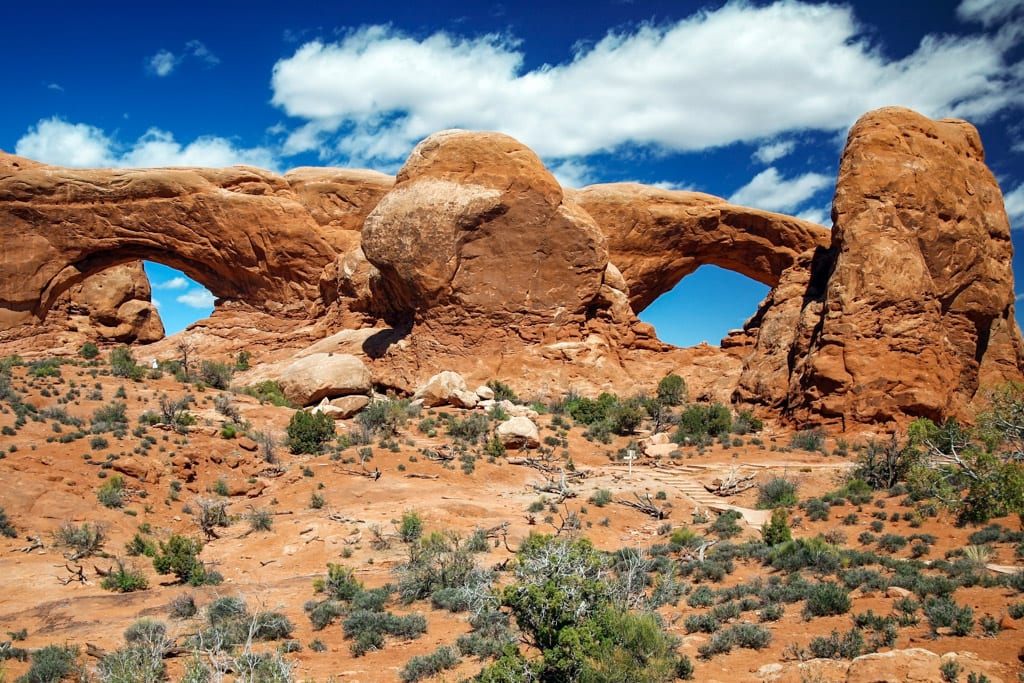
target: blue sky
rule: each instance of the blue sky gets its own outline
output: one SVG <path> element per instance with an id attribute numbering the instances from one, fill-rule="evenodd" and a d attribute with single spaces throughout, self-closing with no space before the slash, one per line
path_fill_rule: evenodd
<path id="1" fill-rule="evenodd" d="M 598 0 L 551 3 L 404 3 L 209 1 L 84 3 L 55 0 L 45 3 L 1 3 L 0 12 L 10 64 L 4 75 L 5 107 L 0 108 L 0 149 L 51 163 L 81 167 L 252 164 L 282 172 L 300 165 L 367 167 L 394 173 L 417 141 L 436 130 L 451 127 L 507 131 L 533 148 L 566 186 L 628 180 L 713 193 L 747 205 L 801 216 L 827 225 L 838 159 L 847 129 L 863 112 L 884 105 L 907 105 L 933 117 L 960 116 L 978 125 L 1014 226 L 1024 231 L 1024 0 L 867 0 L 849 3 Z M 666 341 L 684 345 L 717 339 L 741 325 L 767 291 L 763 286 L 731 273 L 705 266 L 642 314 Z M 210 311 L 211 299 L 198 284 L 176 280 L 181 275 L 150 264 L 154 292 L 169 332 Z"/>

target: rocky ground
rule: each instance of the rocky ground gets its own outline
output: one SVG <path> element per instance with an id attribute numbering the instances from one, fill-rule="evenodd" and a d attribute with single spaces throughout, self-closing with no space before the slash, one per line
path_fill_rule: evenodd
<path id="1" fill-rule="evenodd" d="M 10 646 L 31 650 L 52 644 L 80 645 L 82 663 L 94 668 L 97 654 L 121 647 L 123 631 L 141 617 L 162 620 L 179 646 L 202 628 L 203 608 L 224 596 L 239 596 L 254 611 L 278 611 L 294 625 L 284 657 L 295 664 L 295 680 L 394 681 L 412 656 L 428 654 L 471 630 L 466 614 L 433 608 L 429 599 L 403 604 L 392 595 L 387 610 L 427 617 L 427 631 L 415 639 L 388 637 L 382 648 L 354 657 L 339 621 L 315 631 L 303 605 L 316 598 L 314 580 L 325 576 L 328 563 L 344 564 L 369 588 L 394 583 L 395 569 L 409 559 L 409 547 L 397 537 L 405 514 L 419 517 L 426 533 L 445 530 L 467 538 L 478 528 L 492 532 L 476 563 L 499 568 L 499 584 L 516 547 L 533 532 L 585 536 L 603 551 L 640 548 L 651 558 L 665 556 L 677 570 L 692 557 L 695 548 L 670 542 L 683 528 L 715 543 L 706 556 L 728 571 L 678 577 L 687 590 L 657 610 L 703 681 L 821 681 L 942 680 L 941 666 L 949 661 L 992 682 L 1018 680 L 1023 639 L 1024 582 L 1011 573 L 1023 563 L 1020 519 L 999 518 L 1000 530 L 956 527 L 948 513 L 909 501 L 903 493 L 875 492 L 865 499 L 831 506 L 806 502 L 842 488 L 864 436 L 833 434 L 824 442 L 824 453 L 790 448 L 793 433 L 771 422 L 758 433 L 728 436 L 707 447 L 662 448 L 660 458 L 644 457 L 639 435 L 592 442 L 569 418 L 547 412 L 539 415 L 541 447 L 490 458 L 481 444 L 467 445 L 461 454 L 442 425 L 446 414 L 460 421 L 482 409 L 428 408 L 406 422 L 395 437 L 359 446 L 359 425 L 351 419 L 336 422 L 340 442 L 321 455 L 293 455 L 279 444 L 268 462 L 267 442 L 282 443 L 293 410 L 240 394 L 183 384 L 167 373 L 134 381 L 111 376 L 108 363 L 76 361 L 42 372 L 20 364 L 10 368 L 8 390 L 0 408 L 0 503 L 17 535 L 0 538 L 0 623 Z M 754 547 L 769 513 L 756 509 L 760 489 L 776 476 L 794 481 L 800 504 L 789 508 L 794 537 L 802 540 L 823 535 L 830 547 L 875 552 L 863 567 L 852 566 L 848 554 L 828 569 L 776 569 Z M 157 543 L 179 534 L 201 538 L 195 512 L 210 501 L 225 503 L 231 523 L 207 540 L 199 557 L 224 578 L 221 584 L 193 588 L 156 573 L 149 556 L 130 556 L 125 546 L 137 536 Z M 805 617 L 803 600 L 782 603 L 781 614 L 768 615 L 750 585 L 791 582 L 798 573 L 809 581 L 830 580 L 849 587 L 850 608 L 833 616 Z M 812 639 L 848 633 L 867 610 L 880 617 L 895 616 L 894 636 L 875 653 L 854 659 L 813 659 Z M 900 578 L 901 573 L 954 578 L 954 602 L 972 610 L 973 622 L 965 630 L 933 625 L 921 604 L 930 590 Z M 715 637 L 694 628 L 693 616 L 715 613 L 719 631 L 744 622 L 762 625 L 771 635 L 761 650 L 738 648 L 705 659 L 699 649 Z M 106 538 L 87 558 L 57 543 L 60 527 L 102 524 Z M 139 417 L 192 393 L 194 424 L 180 431 Z M 147 589 L 121 593 L 102 588 L 102 575 L 120 560 L 142 572 Z M 97 410 L 125 404 L 126 434 L 76 432 L 89 432 Z M 754 487 L 725 498 L 708 493 L 704 485 L 751 475 Z M 739 509 L 738 534 L 727 542 L 714 530 L 720 511 Z M 484 663 L 465 655 L 458 666 L 435 678 L 453 681 L 478 672 Z M 168 605 L 188 593 L 201 610 L 192 618 L 171 618 Z M 102 488 L 119 475 L 124 481 L 120 506 L 101 505 Z M 1 671 L 13 681 L 29 664 L 8 658 Z M 180 679 L 188 654 L 168 658 L 171 680 Z M 665 512 L 661 520 L 625 503 L 643 501 Z M 564 497 L 537 488 L 562 487 L 562 470 L 569 470 Z M 696 598 L 704 586 L 716 591 L 710 607 Z M 632 464 L 619 459 L 630 448 L 642 453 Z M 961 557 L 970 545 L 989 548 L 978 556 Z M 268 651 L 283 646 L 280 639 L 257 646 Z M 234 437 L 223 430 L 237 412 Z M 525 463 L 553 467 L 551 475 Z M 249 520 L 264 511 L 262 526 Z"/>

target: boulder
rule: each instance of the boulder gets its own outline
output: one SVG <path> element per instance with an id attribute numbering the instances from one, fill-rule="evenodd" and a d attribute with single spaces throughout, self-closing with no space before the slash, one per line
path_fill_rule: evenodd
<path id="1" fill-rule="evenodd" d="M 475 392 L 459 390 L 455 390 L 449 397 L 449 402 L 455 407 L 467 409 L 471 409 L 477 406 L 479 402 L 479 397 Z"/>
<path id="2" fill-rule="evenodd" d="M 424 407 L 434 407 L 449 404 L 455 392 L 467 392 L 466 380 L 458 373 L 451 371 L 443 371 L 429 378 L 426 384 L 417 389 L 413 397 L 414 400 L 422 400 Z"/>
<path id="3" fill-rule="evenodd" d="M 330 398 L 356 394 L 368 395 L 372 388 L 371 374 L 364 362 L 355 356 L 344 354 L 312 354 L 298 359 L 286 367 L 280 374 L 277 381 L 286 397 L 293 403 L 304 406 L 317 402 L 326 397 Z"/>
<path id="4" fill-rule="evenodd" d="M 340 417 L 335 419 L 347 419 L 355 415 L 369 405 L 370 401 L 369 397 L 362 395 L 352 395 L 333 399 L 329 403 L 337 412 Z"/>
<path id="5" fill-rule="evenodd" d="M 503 445 L 509 448 L 536 448 L 540 446 L 540 436 L 538 427 L 533 421 L 525 417 L 513 417 L 497 426 L 496 433 Z"/>
<path id="6" fill-rule="evenodd" d="M 476 395 L 482 400 L 494 400 L 495 396 L 494 391 L 489 387 L 485 385 L 480 385 L 475 391 Z"/>

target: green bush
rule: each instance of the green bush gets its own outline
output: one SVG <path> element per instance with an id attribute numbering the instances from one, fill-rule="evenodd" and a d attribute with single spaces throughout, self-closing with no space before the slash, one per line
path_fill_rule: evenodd
<path id="1" fill-rule="evenodd" d="M 688 399 L 688 391 L 685 381 L 678 375 L 672 373 L 661 379 L 657 387 L 657 400 L 664 405 L 673 406 L 679 406 Z"/>
<path id="2" fill-rule="evenodd" d="M 167 542 L 160 541 L 159 546 L 159 552 L 153 559 L 154 569 L 161 575 L 173 574 L 182 582 L 195 586 L 203 585 L 208 579 L 206 568 L 198 558 L 202 548 L 201 542 L 195 539 L 178 535 L 172 535 Z"/>
<path id="3" fill-rule="evenodd" d="M 11 522 L 3 508 L 0 506 L 0 534 L 10 538 L 16 538 L 18 534 L 16 529 Z"/>
<path id="4" fill-rule="evenodd" d="M 100 550 L 106 538 L 107 526 L 102 523 L 85 522 L 78 527 L 68 522 L 64 522 L 54 533 L 54 540 L 57 545 L 72 548 L 77 559 L 83 558 L 96 553 Z"/>
<path id="5" fill-rule="evenodd" d="M 399 530 L 399 537 L 401 541 L 408 543 L 414 542 L 422 536 L 423 530 L 423 521 L 421 517 L 417 512 L 409 510 L 403 513 Z"/>
<path id="6" fill-rule="evenodd" d="M 848 591 L 841 585 L 830 582 L 821 582 L 812 587 L 806 599 L 804 612 L 807 617 L 833 616 L 847 613 L 851 606 L 851 600 Z"/>
<path id="7" fill-rule="evenodd" d="M 824 452 L 825 434 L 823 430 L 817 429 L 799 431 L 793 435 L 791 441 L 791 447 L 795 449 L 811 452 Z"/>
<path id="8" fill-rule="evenodd" d="M 726 510 L 710 525 L 709 530 L 717 534 L 720 538 L 725 539 L 732 538 L 742 533 L 742 528 L 738 525 L 738 520 L 742 518 L 741 513 L 735 510 Z"/>
<path id="9" fill-rule="evenodd" d="M 335 424 L 332 418 L 322 413 L 313 414 L 301 410 L 294 413 L 287 427 L 288 444 L 292 454 L 316 454 L 322 451 L 326 442 L 335 435 Z"/>
<path id="10" fill-rule="evenodd" d="M 461 661 L 457 650 L 453 647 L 442 645 L 434 652 L 428 655 L 413 656 L 399 673 L 400 679 L 406 683 L 412 683 L 438 674 L 443 671 L 456 667 Z"/>
<path id="11" fill-rule="evenodd" d="M 79 653 L 78 647 L 73 645 L 60 646 L 56 645 L 48 645 L 32 653 L 31 658 L 31 668 L 24 674 L 16 679 L 14 683 L 57 683 L 72 675 L 78 668 L 77 660 Z"/>
<path id="12" fill-rule="evenodd" d="M 123 593 L 146 589 L 149 585 L 145 574 L 136 567 L 126 564 L 119 558 L 116 562 L 116 568 L 112 569 L 102 580 L 101 585 L 104 589 Z"/>
<path id="13" fill-rule="evenodd" d="M 608 489 L 599 489 L 592 494 L 588 500 L 591 503 L 597 507 L 604 507 L 613 501 L 613 495 Z"/>
<path id="14" fill-rule="evenodd" d="M 771 509 L 794 505 L 798 502 L 797 495 L 797 483 L 785 477 L 773 476 L 758 487 L 758 494 L 757 507 L 761 509 Z"/>
<path id="15" fill-rule="evenodd" d="M 712 405 L 692 404 L 685 409 L 680 416 L 678 428 L 672 440 L 681 444 L 693 439 L 700 439 L 708 437 L 717 437 L 730 432 L 732 421 L 731 413 L 726 406 L 718 403 Z"/>
<path id="16" fill-rule="evenodd" d="M 119 475 L 113 475 L 105 480 L 101 487 L 97 492 L 97 498 L 102 505 L 109 508 L 119 508 L 123 506 L 124 502 L 124 491 L 125 485 L 123 477 Z"/>
<path id="17" fill-rule="evenodd" d="M 833 659 L 853 659 L 861 655 L 864 650 L 864 642 L 862 632 L 855 628 L 842 635 L 834 629 L 828 637 L 819 636 L 812 639 L 808 648 L 812 656 L 816 658 Z"/>
<path id="18" fill-rule="evenodd" d="M 129 378 L 135 380 L 140 380 L 145 374 L 145 368 L 137 365 L 130 349 L 126 346 L 113 348 L 109 354 L 109 361 L 111 368 L 111 374 L 116 377 Z"/>
<path id="19" fill-rule="evenodd" d="M 126 413 L 127 405 L 122 402 L 116 402 L 99 407 L 95 410 L 92 418 L 91 431 L 95 434 L 110 432 L 117 434 L 126 432 L 128 420 Z"/>
<path id="20" fill-rule="evenodd" d="M 99 350 L 96 344 L 92 342 L 85 342 L 79 350 L 79 356 L 87 360 L 91 360 L 95 358 L 99 355 Z"/>
<path id="21" fill-rule="evenodd" d="M 267 380 L 256 385 L 241 388 L 241 392 L 254 397 L 261 401 L 265 401 L 274 405 L 281 407 L 288 407 L 291 405 L 278 384 L 272 380 Z"/>
<path id="22" fill-rule="evenodd" d="M 784 508 L 779 507 L 774 509 L 770 521 L 761 528 L 762 538 L 767 545 L 772 546 L 778 545 L 792 540 L 792 533 L 788 521 L 788 516 Z"/>
<path id="23" fill-rule="evenodd" d="M 499 380 L 487 380 L 486 386 L 492 390 L 494 394 L 494 400 L 499 401 L 506 400 L 517 404 L 519 400 L 514 391 L 510 386 Z"/>
<path id="24" fill-rule="evenodd" d="M 221 362 L 209 360 L 202 360 L 200 364 L 199 377 L 204 383 L 216 389 L 223 390 L 228 389 L 233 375 L 234 369 L 233 365 Z"/>
<path id="25" fill-rule="evenodd" d="M 942 597 L 934 597 L 927 600 L 924 605 L 924 612 L 934 633 L 941 628 L 949 628 L 955 636 L 967 636 L 972 632 L 974 625 L 973 609 L 969 606 L 960 606 L 950 598 Z"/>

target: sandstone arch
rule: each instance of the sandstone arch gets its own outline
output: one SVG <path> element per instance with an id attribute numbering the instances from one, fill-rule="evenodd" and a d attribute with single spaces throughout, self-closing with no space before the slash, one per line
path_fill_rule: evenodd
<path id="1" fill-rule="evenodd" d="M 139 259 L 157 261 L 180 270 L 208 288 L 218 298 L 244 302 L 259 310 L 286 317 L 312 317 L 321 311 L 320 276 L 340 250 L 358 243 L 358 230 L 365 215 L 393 182 L 388 176 L 362 171 L 300 169 L 285 177 L 250 167 L 93 170 L 59 168 L 0 153 L 0 275 L 0 329 L 39 320 L 66 289 L 107 268 Z"/>
<path id="2" fill-rule="evenodd" d="M 734 205 L 721 198 L 702 193 L 665 190 L 634 183 L 592 185 L 571 194 L 572 198 L 594 218 L 606 236 L 609 258 L 618 267 L 629 287 L 629 301 L 637 314 L 702 265 L 709 264 L 739 273 L 771 287 L 777 286 L 784 271 L 795 263 L 801 254 L 829 244 L 829 231 L 822 226 L 785 215 Z"/>

